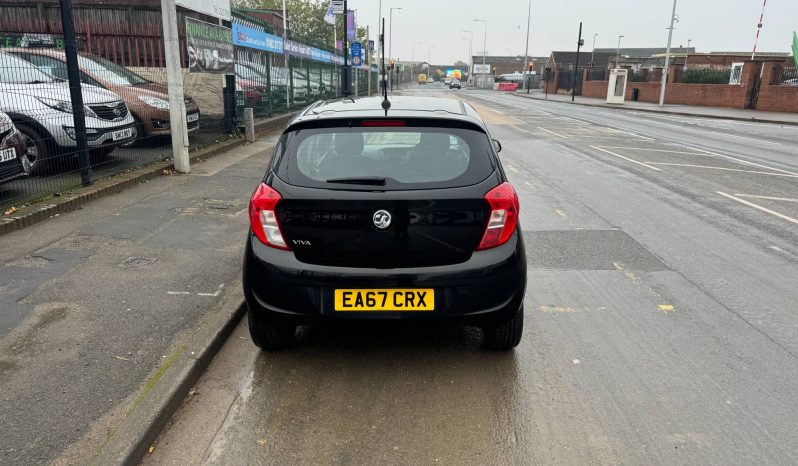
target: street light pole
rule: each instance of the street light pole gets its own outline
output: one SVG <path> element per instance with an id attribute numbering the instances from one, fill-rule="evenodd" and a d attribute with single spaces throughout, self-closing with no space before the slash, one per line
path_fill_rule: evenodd
<path id="1" fill-rule="evenodd" d="M 414 73 L 414 54 L 415 46 L 421 44 L 421 42 L 419 41 L 413 43 L 411 49 L 411 81 L 412 81 Z"/>
<path id="2" fill-rule="evenodd" d="M 670 63 L 670 54 L 673 30 L 674 28 L 674 23 L 676 19 L 676 12 L 677 0 L 674 0 L 669 30 L 668 41 L 667 45 L 665 62 L 662 75 L 659 103 L 660 108 L 664 105 L 665 93 L 668 71 Z"/>
<path id="3" fill-rule="evenodd" d="M 483 68 L 486 63 L 486 42 L 487 28 L 487 24 L 486 20 L 476 19 L 473 21 L 478 22 L 482 22 L 484 27 L 483 42 L 483 58 L 482 62 Z"/>
<path id="4" fill-rule="evenodd" d="M 469 77 L 468 81 L 473 85 L 473 64 L 474 66 L 473 59 L 473 39 L 474 35 L 473 31 L 467 30 L 461 31 L 470 34 L 469 45 Z"/>
<path id="5" fill-rule="evenodd" d="M 591 52 L 591 61 L 590 66 L 593 67 L 594 65 L 594 55 L 595 49 L 596 37 L 600 34 L 596 33 L 594 35 L 592 51 Z"/>
<path id="6" fill-rule="evenodd" d="M 692 39 L 688 39 L 687 48 L 683 69 L 686 70 L 689 57 L 690 45 L 692 41 Z"/>
<path id="7" fill-rule="evenodd" d="M 526 39 L 525 46 L 525 62 L 524 69 L 522 73 L 524 77 L 524 90 L 528 91 L 529 83 L 528 85 L 529 77 L 528 75 L 529 71 L 529 52 L 528 54 L 531 19 L 531 0 L 529 0 L 528 11 L 528 19 Z"/>
<path id="8" fill-rule="evenodd" d="M 402 7 L 390 7 L 389 10 L 389 46 L 388 59 L 391 60 L 392 58 L 392 14 L 394 10 L 402 10 Z M 395 72 L 394 69 L 391 69 L 389 74 L 390 88 L 393 92 L 393 85 Z"/>
<path id="9" fill-rule="evenodd" d="M 618 38 L 618 44 L 616 54 L 616 58 L 615 67 L 616 69 L 619 68 L 619 53 L 620 49 L 621 39 L 625 37 L 626 36 L 620 35 Z"/>
<path id="10" fill-rule="evenodd" d="M 583 45 L 582 32 L 582 22 L 580 22 L 578 39 L 578 43 L 576 57 L 574 73 L 572 83 L 572 101 L 576 100 L 575 99 L 575 95 L 577 87 L 579 83 L 579 62 L 581 47 Z"/>
<path id="11" fill-rule="evenodd" d="M 431 45 L 428 49 L 428 77 L 431 77 L 431 50 L 436 47 L 435 45 Z"/>

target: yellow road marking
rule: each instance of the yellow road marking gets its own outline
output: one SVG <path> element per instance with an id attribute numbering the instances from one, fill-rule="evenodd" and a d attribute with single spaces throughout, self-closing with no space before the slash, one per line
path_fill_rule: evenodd
<path id="1" fill-rule="evenodd" d="M 625 276 L 635 283 L 639 281 L 639 277 L 638 277 L 633 273 L 625 269 L 625 265 L 623 263 L 619 262 L 613 262 L 613 266 L 614 266 L 616 270 L 621 271 L 623 272 Z"/>
<path id="2" fill-rule="evenodd" d="M 562 218 L 567 218 L 567 216 L 563 210 L 559 209 L 555 209 L 555 212 Z"/>
<path id="3" fill-rule="evenodd" d="M 751 198 L 767 200 L 781 201 L 788 202 L 798 202 L 798 199 L 786 198 L 756 195 L 742 194 L 734 194 L 734 196 Z"/>
<path id="4" fill-rule="evenodd" d="M 716 191 L 716 193 L 723 196 L 741 203 L 778 217 L 796 224 L 798 224 L 798 219 L 793 218 L 783 214 L 759 205 L 720 191 Z"/>
<path id="5" fill-rule="evenodd" d="M 564 139 L 568 139 L 569 138 L 565 136 L 560 134 L 553 131 L 551 131 L 542 127 L 536 127 L 541 130 L 549 133 Z"/>
<path id="6" fill-rule="evenodd" d="M 537 187 L 529 181 L 526 181 L 525 179 L 524 184 L 528 187 L 532 190 L 532 191 L 537 192 Z"/>
<path id="7" fill-rule="evenodd" d="M 666 313 L 670 312 L 674 310 L 674 306 L 669 304 L 661 304 L 659 305 L 658 306 L 658 310 L 663 312 Z"/>
<path id="8" fill-rule="evenodd" d="M 590 146 L 590 147 L 628 161 L 648 168 L 657 171 L 661 171 L 661 169 L 647 164 L 648 163 L 641 162 L 624 156 L 597 146 Z"/>
<path id="9" fill-rule="evenodd" d="M 520 171 L 517 168 L 511 165 L 508 165 L 507 167 L 510 171 L 514 173 L 518 173 Z"/>
<path id="10" fill-rule="evenodd" d="M 651 165 L 676 166 L 694 168 L 710 169 L 726 171 L 739 172 L 772 176 L 788 177 L 793 178 L 798 178 L 798 174 L 792 174 L 776 173 L 759 171 L 738 169 L 722 167 L 708 166 L 689 164 L 659 162 L 658 162 L 645 162 Z"/>

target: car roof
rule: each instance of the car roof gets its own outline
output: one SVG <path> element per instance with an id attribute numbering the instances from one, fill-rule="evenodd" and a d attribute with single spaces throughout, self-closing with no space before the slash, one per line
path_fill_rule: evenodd
<path id="1" fill-rule="evenodd" d="M 350 98 L 322 101 L 313 104 L 297 115 L 293 121 L 295 123 L 313 120 L 351 118 L 421 118 L 459 120 L 474 123 L 484 128 L 485 124 L 474 108 L 469 104 L 460 99 L 452 98 L 405 96 L 389 96 L 391 106 L 387 113 L 382 108 L 383 97 L 378 95 L 373 97 Z"/>

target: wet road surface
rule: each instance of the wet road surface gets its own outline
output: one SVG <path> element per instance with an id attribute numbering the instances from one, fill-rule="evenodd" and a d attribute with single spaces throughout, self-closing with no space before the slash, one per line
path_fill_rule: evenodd
<path id="1" fill-rule="evenodd" d="M 456 93 L 474 104 L 503 145 L 502 162 L 520 197 L 529 268 L 524 339 L 515 352 L 499 353 L 481 351 L 479 331 L 460 327 L 429 328 L 374 326 L 305 328 L 294 350 L 263 354 L 253 347 L 242 322 L 143 463 L 158 464 L 793 464 L 798 462 L 798 239 L 798 128 L 619 112 L 535 101 L 481 90 Z M 412 92 L 440 96 L 457 92 L 431 86 Z"/>

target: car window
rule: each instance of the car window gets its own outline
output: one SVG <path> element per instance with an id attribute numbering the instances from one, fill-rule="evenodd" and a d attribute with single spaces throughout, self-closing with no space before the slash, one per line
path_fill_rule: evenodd
<path id="1" fill-rule="evenodd" d="M 53 76 L 39 69 L 30 63 L 20 58 L 8 54 L 0 53 L 0 82 L 17 84 L 48 83 L 54 80 Z"/>
<path id="2" fill-rule="evenodd" d="M 16 55 L 33 64 L 41 70 L 58 78 L 64 80 L 68 80 L 68 72 L 66 64 L 64 61 L 48 56 L 32 53 L 17 53 Z M 81 82 L 99 87 L 103 87 L 100 83 L 89 76 L 85 73 L 81 71 Z"/>
<path id="3" fill-rule="evenodd" d="M 422 189 L 432 187 L 450 187 L 471 185 L 481 181 L 492 172 L 490 141 L 485 133 L 474 130 L 459 128 L 414 127 L 356 127 L 352 128 L 322 128 L 294 131 L 287 137 L 286 154 L 282 157 L 278 172 L 289 183 L 308 187 L 329 186 L 329 180 L 344 178 L 386 178 L 385 186 L 389 189 Z"/>

